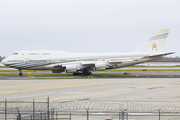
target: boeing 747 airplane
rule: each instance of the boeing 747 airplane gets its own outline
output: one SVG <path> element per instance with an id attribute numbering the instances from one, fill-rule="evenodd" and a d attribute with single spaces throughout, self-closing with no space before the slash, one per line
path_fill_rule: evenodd
<path id="1" fill-rule="evenodd" d="M 59 73 L 64 72 L 69 73 L 73 73 L 73 75 L 92 75 L 91 71 L 100 71 L 109 69 L 113 69 L 120 68 L 142 63 L 156 60 L 164 57 L 167 55 L 175 53 L 173 52 L 162 52 L 163 48 L 164 45 L 170 29 L 162 29 L 159 31 L 147 41 L 147 42 L 134 52 L 130 53 L 74 53 L 70 52 L 54 51 L 18 51 L 14 53 L 10 56 L 6 58 L 2 61 L 3 64 L 10 67 L 18 69 L 20 71 L 19 76 L 22 76 L 23 74 L 21 70 L 52 70 L 52 73 Z"/>

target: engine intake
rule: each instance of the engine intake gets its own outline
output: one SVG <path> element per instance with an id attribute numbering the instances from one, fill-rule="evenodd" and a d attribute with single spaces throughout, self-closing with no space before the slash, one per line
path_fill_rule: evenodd
<path id="1" fill-rule="evenodd" d="M 95 66 L 96 71 L 101 71 L 106 70 L 106 64 L 104 63 L 96 63 Z"/>
<path id="2" fill-rule="evenodd" d="M 77 72 L 77 65 L 67 65 L 65 69 L 65 72 L 68 73 L 72 73 Z"/>

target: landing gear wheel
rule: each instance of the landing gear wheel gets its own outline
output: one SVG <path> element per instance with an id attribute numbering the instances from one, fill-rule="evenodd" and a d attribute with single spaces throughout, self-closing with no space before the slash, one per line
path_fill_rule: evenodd
<path id="1" fill-rule="evenodd" d="M 21 69 L 19 69 L 20 73 L 19 72 L 19 76 L 23 76 L 23 72 L 22 74 Z"/>
<path id="2" fill-rule="evenodd" d="M 73 73 L 73 76 L 80 76 L 82 74 L 78 73 Z"/>
<path id="3" fill-rule="evenodd" d="M 19 73 L 19 76 L 23 76 L 23 73 Z"/>
<path id="4" fill-rule="evenodd" d="M 93 73 L 89 72 L 89 76 L 92 76 L 92 74 Z"/>

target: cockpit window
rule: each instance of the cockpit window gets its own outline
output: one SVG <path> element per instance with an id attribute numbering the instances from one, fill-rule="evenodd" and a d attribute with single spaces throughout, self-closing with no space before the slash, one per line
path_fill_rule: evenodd
<path id="1" fill-rule="evenodd" d="M 13 53 L 13 55 L 18 55 L 18 53 Z"/>

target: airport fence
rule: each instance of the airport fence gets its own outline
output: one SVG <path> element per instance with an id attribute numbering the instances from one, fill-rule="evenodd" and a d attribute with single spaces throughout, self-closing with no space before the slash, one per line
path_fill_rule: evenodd
<path id="1" fill-rule="evenodd" d="M 82 111 L 73 111 L 69 112 L 65 111 L 51 111 L 50 109 L 49 118 L 48 117 L 47 113 L 36 112 L 34 115 L 29 111 L 17 113 L 13 112 L 10 112 L 8 113 L 6 118 L 4 117 L 2 117 L 6 114 L 2 112 L 0 114 L 1 117 L 0 120 L 179 120 L 180 118 L 180 113 L 176 113 L 172 112 L 168 113 L 164 112 L 160 112 L 146 113 L 130 113 L 126 111 L 112 112 L 89 111 L 86 110 Z"/>
<path id="2" fill-rule="evenodd" d="M 166 102 L 151 102 L 146 103 L 141 101 L 132 102 L 128 101 L 100 101 L 87 100 L 65 101 L 54 101 L 50 102 L 48 97 L 47 101 L 43 102 L 35 102 L 34 99 L 31 102 L 27 101 L 0 101 L 0 120 L 91 120 L 89 119 L 96 120 L 137 120 L 180 120 L 180 108 L 179 104 L 180 103 L 176 104 L 175 103 L 170 101 Z"/>

